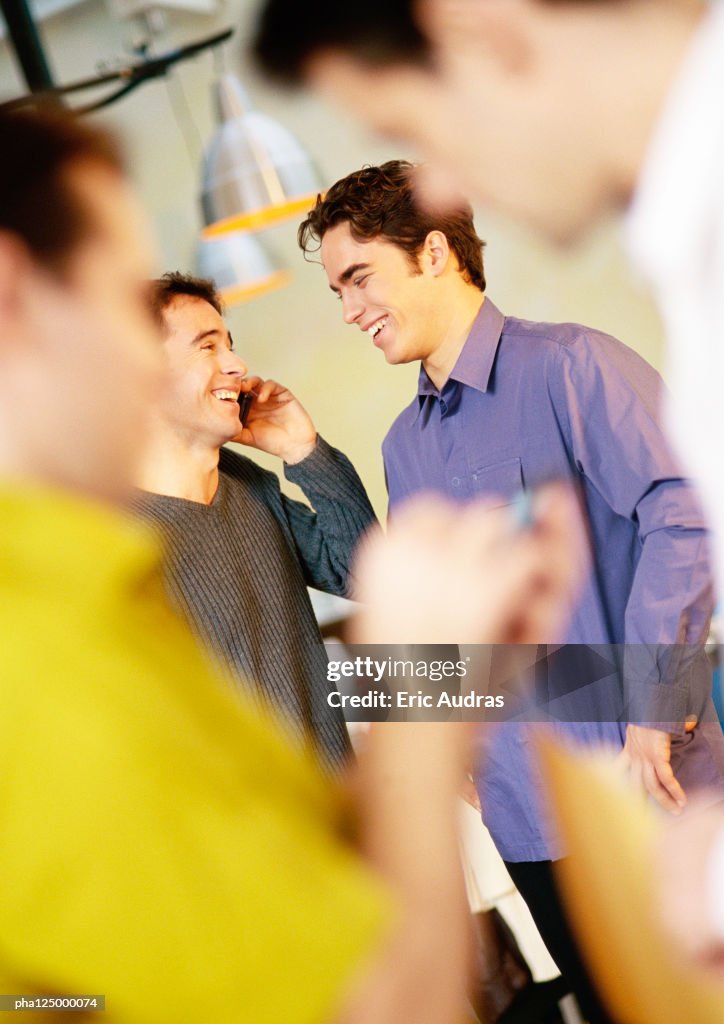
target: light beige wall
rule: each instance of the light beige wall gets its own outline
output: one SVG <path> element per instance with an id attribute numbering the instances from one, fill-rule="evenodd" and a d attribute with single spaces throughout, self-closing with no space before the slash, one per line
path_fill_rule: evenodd
<path id="1" fill-rule="evenodd" d="M 230 311 L 228 318 L 239 349 L 253 371 L 282 380 L 297 393 L 313 414 L 320 432 L 350 455 L 365 480 L 378 511 L 384 515 L 385 497 L 379 454 L 380 443 L 393 417 L 414 396 L 416 367 L 388 367 L 366 336 L 342 323 L 339 309 L 318 266 L 304 263 L 296 247 L 294 223 L 276 228 L 268 240 L 296 272 L 290 287 Z M 498 218 L 481 212 L 477 218 L 478 231 L 487 239 L 486 262 L 490 296 L 505 312 L 530 319 L 580 321 L 613 333 L 658 366 L 661 358 L 661 332 L 653 307 L 627 274 L 614 224 L 607 225 L 581 249 L 565 252 L 555 251 Z M 194 241 L 198 227 L 197 196 L 202 141 L 214 127 L 209 93 L 216 60 L 207 54 L 180 67 L 168 82 L 149 83 L 108 111 L 104 118 L 123 132 L 129 146 L 133 176 L 156 225 L 161 251 L 160 268 L 192 269 Z M 315 157 L 326 184 L 366 163 L 412 154 L 375 141 L 347 119 L 309 96 L 284 94 L 259 81 L 243 58 L 243 44 L 257 0 L 232 0 L 214 16 L 171 14 L 160 49 L 196 39 L 230 23 L 241 26 L 235 41 L 226 47 L 225 67 L 240 74 L 258 107 L 291 127 Z M 43 32 L 58 81 L 67 81 L 95 73 L 99 61 L 120 56 L 130 29 L 112 22 L 101 0 L 91 0 L 44 23 Z M 6 44 L 0 44 L 0 96 L 14 96 L 23 88 Z"/>

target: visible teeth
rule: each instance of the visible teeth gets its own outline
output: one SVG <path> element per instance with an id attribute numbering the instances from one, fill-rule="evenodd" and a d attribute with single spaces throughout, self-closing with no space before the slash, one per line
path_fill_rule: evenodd
<path id="1" fill-rule="evenodd" d="M 217 399 L 226 400 L 236 401 L 237 397 L 236 393 L 234 391 L 226 390 L 217 390 L 213 393 Z"/>
<path id="2" fill-rule="evenodd" d="M 387 318 L 386 317 L 379 320 L 368 329 L 368 334 L 374 339 L 381 329 L 385 326 Z"/>

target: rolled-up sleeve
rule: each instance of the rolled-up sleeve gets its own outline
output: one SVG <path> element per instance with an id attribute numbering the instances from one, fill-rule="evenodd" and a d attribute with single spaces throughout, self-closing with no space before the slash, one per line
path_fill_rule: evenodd
<path id="1" fill-rule="evenodd" d="M 709 696 L 709 678 L 703 650 L 713 606 L 713 591 L 708 537 L 696 490 L 682 477 L 659 419 L 663 384 L 658 374 L 636 354 L 610 338 L 593 332 L 560 349 L 561 378 L 575 467 L 615 513 L 636 523 L 639 546 L 636 567 L 626 606 L 624 674 L 629 720 L 679 724 Z"/>

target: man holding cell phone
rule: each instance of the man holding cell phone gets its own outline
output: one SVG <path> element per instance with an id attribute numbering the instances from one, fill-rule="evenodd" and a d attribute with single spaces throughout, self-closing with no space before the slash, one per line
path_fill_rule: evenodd
<path id="1" fill-rule="evenodd" d="M 334 184 L 300 225 L 299 242 L 305 252 L 318 250 L 332 291 L 341 300 L 344 321 L 365 331 L 390 365 L 420 360 L 420 379 L 414 401 L 397 417 L 382 446 L 392 519 L 399 504 L 416 493 L 435 491 L 460 501 L 496 496 L 500 504 L 514 503 L 521 490 L 531 492 L 550 479 L 570 479 L 577 488 L 583 521 L 591 546 L 592 570 L 580 595 L 566 636 L 548 638 L 550 643 L 629 646 L 679 644 L 687 653 L 687 669 L 671 688 L 659 687 L 655 697 L 678 698 L 668 717 L 628 717 L 628 722 L 672 723 L 670 730 L 626 723 L 625 717 L 599 715 L 559 725 L 574 741 L 620 748 L 648 792 L 666 809 L 677 814 L 686 802 L 686 788 L 706 783 L 724 791 L 724 742 L 719 727 L 685 727 L 689 713 L 701 722 L 711 707 L 711 677 L 703 649 L 712 606 L 710 570 L 703 519 L 693 492 L 672 457 L 659 421 L 660 376 L 632 350 L 601 332 L 575 324 L 535 324 L 502 315 L 485 293 L 482 244 L 473 224 L 472 211 L 462 200 L 456 208 L 435 214 L 421 208 L 415 200 L 415 167 L 404 161 L 366 167 Z M 548 946 L 592 1022 L 607 1019 L 591 989 L 559 905 L 550 865 L 565 854 L 546 817 L 540 774 L 531 747 L 531 725 L 505 723 L 492 746 L 478 784 L 484 819 Z M 515 522 L 511 511 L 511 530 L 532 528 Z M 650 693 L 631 693 L 644 704 Z"/>
<path id="2" fill-rule="evenodd" d="M 152 306 L 161 327 L 166 364 L 165 387 L 152 415 L 152 435 L 133 507 L 161 530 L 167 542 L 166 578 L 169 590 L 201 640 L 235 677 L 256 680 L 255 698 L 281 712 L 300 739 L 312 742 L 325 766 L 335 771 L 344 765 L 350 751 L 343 714 L 327 704 L 326 656 L 306 586 L 339 595 L 349 594 L 352 556 L 362 534 L 376 522 L 362 482 L 346 457 L 319 438 L 310 416 L 289 390 L 277 382 L 247 375 L 247 367 L 234 350 L 217 292 L 210 281 L 172 273 L 152 283 Z M 312 507 L 283 495 L 277 476 L 225 445 L 232 440 L 282 458 L 286 478 L 302 487 Z"/>

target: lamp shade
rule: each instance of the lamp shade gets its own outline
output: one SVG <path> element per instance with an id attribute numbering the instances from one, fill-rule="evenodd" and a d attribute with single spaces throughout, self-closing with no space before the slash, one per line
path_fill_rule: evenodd
<path id="1" fill-rule="evenodd" d="M 235 75 L 226 74 L 215 83 L 216 105 L 220 124 L 207 147 L 203 163 L 201 200 L 205 237 L 209 238 L 239 230 L 258 230 L 306 210 L 313 204 L 319 188 L 318 174 L 309 157 L 291 132 L 271 118 L 254 110 L 245 91 Z"/>
<path id="2" fill-rule="evenodd" d="M 196 255 L 197 270 L 200 275 L 213 281 L 219 291 L 226 306 L 232 306 L 249 300 L 288 283 L 290 274 L 275 267 L 271 258 L 256 238 L 237 230 L 214 238 L 202 238 L 198 243 Z"/>

